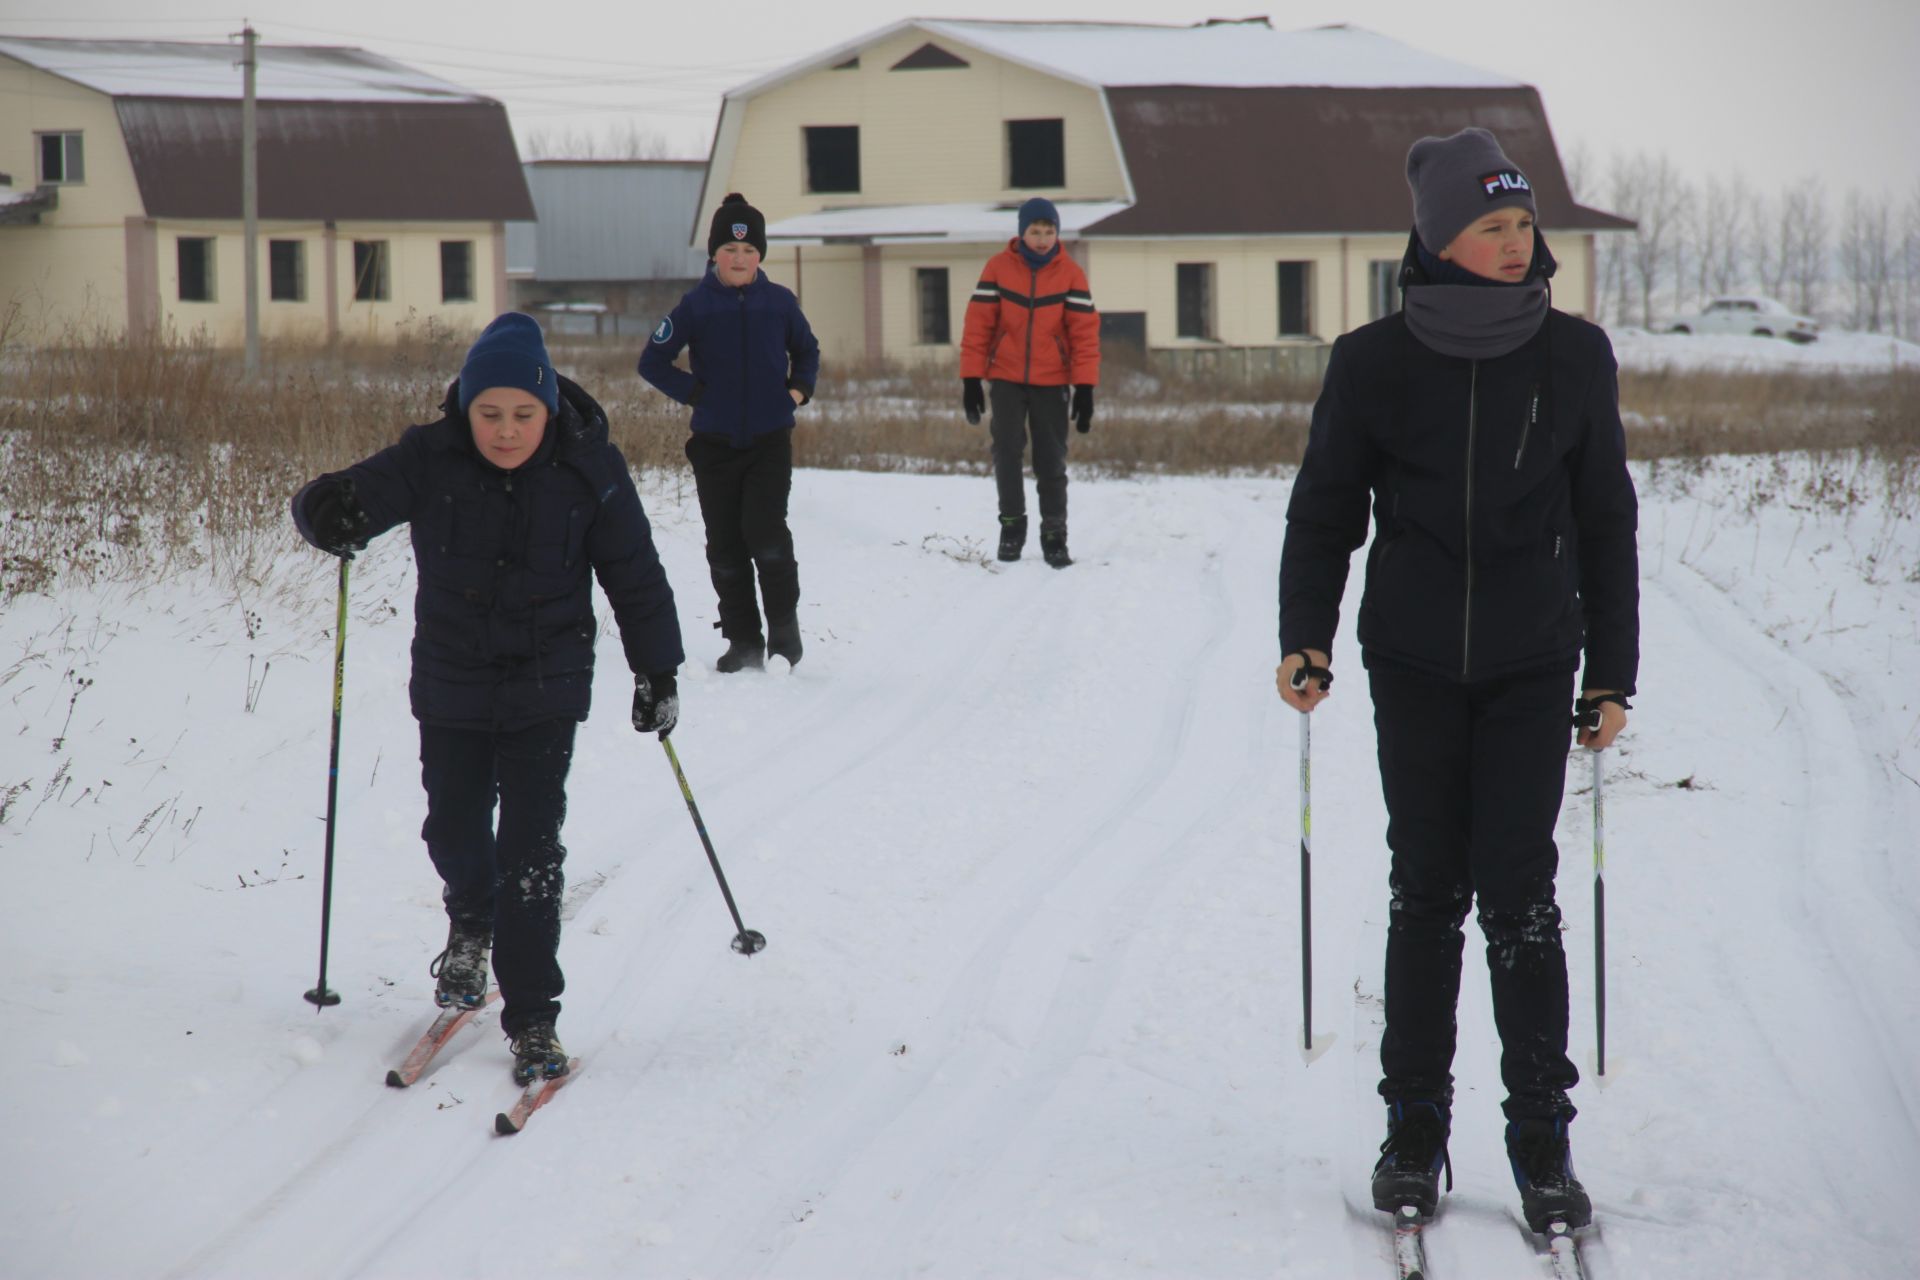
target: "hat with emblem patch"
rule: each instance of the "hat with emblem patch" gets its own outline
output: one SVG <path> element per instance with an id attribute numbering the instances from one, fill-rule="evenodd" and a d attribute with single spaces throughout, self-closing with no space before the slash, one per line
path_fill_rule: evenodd
<path id="1" fill-rule="evenodd" d="M 1411 146 L 1406 159 L 1407 180 L 1412 193 L 1414 220 L 1420 242 L 1431 254 L 1440 255 L 1461 232 L 1487 214 L 1508 207 L 1522 207 L 1537 216 L 1534 194 L 1526 177 L 1502 149 L 1494 135 L 1484 128 L 1470 127 L 1447 137 L 1422 137 Z"/>
<path id="2" fill-rule="evenodd" d="M 752 245 L 764 258 L 767 252 L 766 223 L 762 213 L 751 206 L 740 193 L 729 193 L 714 214 L 710 226 L 707 244 L 709 259 L 712 259 L 722 245 L 732 242 L 742 242 Z"/>

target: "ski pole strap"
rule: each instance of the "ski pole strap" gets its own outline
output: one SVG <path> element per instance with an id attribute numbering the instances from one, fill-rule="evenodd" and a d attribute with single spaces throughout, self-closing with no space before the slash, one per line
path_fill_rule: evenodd
<path id="1" fill-rule="evenodd" d="M 1632 709 L 1626 695 L 1608 692 L 1599 694 L 1590 699 L 1582 697 L 1576 698 L 1572 724 L 1574 728 L 1584 730 L 1598 730 L 1601 718 L 1601 706 L 1609 702 L 1617 704 L 1624 709 Z"/>
<path id="2" fill-rule="evenodd" d="M 1304 691 L 1310 681 L 1317 679 L 1319 683 L 1319 690 L 1324 693 L 1329 690 L 1334 677 L 1332 671 L 1328 668 L 1316 666 L 1306 650 L 1302 649 L 1286 656 L 1300 656 L 1303 664 L 1291 677 L 1290 684 L 1295 691 Z"/>

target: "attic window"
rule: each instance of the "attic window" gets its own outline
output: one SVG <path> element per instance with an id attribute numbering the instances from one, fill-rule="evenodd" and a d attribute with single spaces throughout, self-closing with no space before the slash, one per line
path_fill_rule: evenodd
<path id="1" fill-rule="evenodd" d="M 84 155 L 82 134 L 78 132 L 64 133 L 44 133 L 36 135 L 40 158 L 40 183 L 71 185 L 83 183 L 85 179 Z"/>
<path id="2" fill-rule="evenodd" d="M 956 55 L 931 43 L 926 43 L 894 64 L 889 70 L 895 71 L 933 69 L 948 69 L 967 68 L 970 64 Z"/>
<path id="3" fill-rule="evenodd" d="M 1056 188 L 1065 187 L 1064 124 L 1062 119 L 1006 121 L 1007 155 L 1007 187 L 1015 189 Z"/>
<path id="4" fill-rule="evenodd" d="M 860 66 L 860 59 L 858 54 L 846 60 L 829 68 L 836 71 L 843 70 L 857 70 Z"/>
<path id="5" fill-rule="evenodd" d="M 808 126 L 803 128 L 808 193 L 858 193 L 860 188 L 859 126 Z"/>

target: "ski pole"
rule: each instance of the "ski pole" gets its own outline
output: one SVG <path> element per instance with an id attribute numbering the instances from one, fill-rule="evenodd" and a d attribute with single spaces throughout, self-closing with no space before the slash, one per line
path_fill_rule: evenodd
<path id="1" fill-rule="evenodd" d="M 1594 902 L 1595 926 L 1595 986 L 1597 1041 L 1597 1075 L 1604 1078 L 1606 1070 L 1605 916 L 1604 911 L 1604 836 L 1603 751 L 1594 751 L 1593 756 Z"/>
<path id="2" fill-rule="evenodd" d="M 660 740 L 677 779 L 686 804 L 737 930 L 731 945 L 736 952 L 749 956 L 765 948 L 767 942 L 763 934 L 745 927 L 686 778 L 670 738 L 663 734 Z"/>
<path id="3" fill-rule="evenodd" d="M 319 977 L 315 988 L 305 993 L 305 999 L 320 1008 L 340 1004 L 341 996 L 327 987 L 326 981 L 333 874 L 345 655 L 345 642 L 350 556 L 341 555 L 339 568 L 331 733 L 323 870 L 322 914 L 320 937 Z"/>
<path id="4" fill-rule="evenodd" d="M 1301 958 L 1304 1050 L 1310 1054 L 1313 1048 L 1312 1015 L 1311 876 L 1311 712 L 1302 712 L 1300 716 L 1299 776 L 1301 916 Z M 1294 691 L 1304 691 L 1310 681 L 1317 679 L 1320 692 L 1329 691 L 1333 678 L 1330 669 L 1316 666 L 1309 655 L 1303 650 L 1298 652 L 1304 661 L 1289 680 Z"/>

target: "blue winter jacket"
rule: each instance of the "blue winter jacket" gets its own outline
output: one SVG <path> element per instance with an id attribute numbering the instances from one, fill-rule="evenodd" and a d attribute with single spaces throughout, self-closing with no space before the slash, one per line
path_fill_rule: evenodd
<path id="1" fill-rule="evenodd" d="M 605 412 L 582 388 L 561 376 L 559 406 L 535 455 L 515 470 L 502 470 L 479 455 L 453 383 L 438 421 L 409 428 L 396 445 L 303 487 L 292 502 L 295 523 L 308 542 L 316 541 L 307 517 L 307 496 L 318 485 L 344 475 L 370 520 L 368 537 L 408 522 L 418 572 L 410 692 L 413 715 L 424 723 L 464 729 L 513 730 L 547 719 L 584 719 L 589 712 L 596 623 L 591 582 L 597 577 L 614 611 L 629 668 L 638 675 L 672 672 L 684 657 L 674 600 L 625 460 L 610 440 Z"/>
<path id="2" fill-rule="evenodd" d="M 758 271 L 752 283 L 740 288 L 726 286 L 710 268 L 700 283 L 687 293 L 656 329 L 637 363 L 640 375 L 663 393 L 694 408 L 691 430 L 725 437 L 736 449 L 745 449 L 759 436 L 793 427 L 795 405 L 788 392 L 795 389 L 811 400 L 819 369 L 819 346 L 794 294 Z M 673 364 L 682 348 L 690 348 L 690 374 Z"/>

